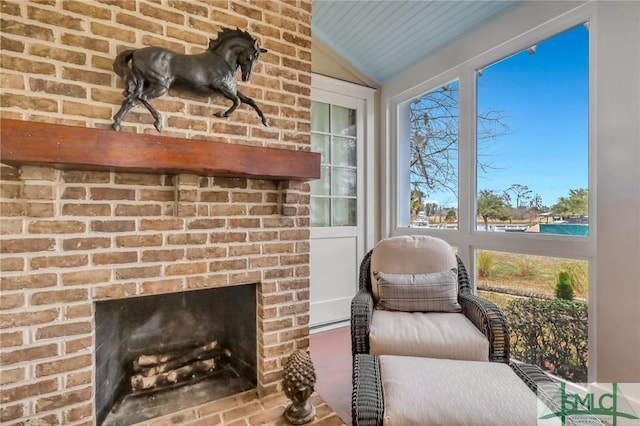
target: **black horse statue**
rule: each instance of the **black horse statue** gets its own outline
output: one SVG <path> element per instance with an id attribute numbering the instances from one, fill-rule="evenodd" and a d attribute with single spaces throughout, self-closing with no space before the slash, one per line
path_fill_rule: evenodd
<path id="1" fill-rule="evenodd" d="M 227 111 L 215 113 L 219 117 L 227 117 L 242 103 L 250 104 L 260 117 L 264 126 L 268 125 L 267 119 L 254 100 L 237 91 L 236 71 L 240 68 L 243 81 L 248 81 L 251 75 L 252 69 L 260 53 L 265 53 L 266 49 L 259 48 L 256 40 L 245 31 L 226 28 L 219 32 L 217 39 L 210 39 L 208 48 L 204 53 L 193 55 L 185 55 L 176 53 L 161 47 L 148 47 L 120 52 L 114 61 L 113 68 L 117 75 L 125 81 L 127 87 L 123 93 L 126 98 L 120 109 L 113 118 L 113 128 L 118 132 L 121 128 L 121 121 L 124 115 L 135 106 L 141 103 L 146 107 L 155 119 L 154 126 L 160 132 L 162 128 L 162 119 L 159 113 L 148 100 L 165 95 L 171 88 L 183 89 L 204 96 L 222 95 L 232 101 L 233 105 Z"/>

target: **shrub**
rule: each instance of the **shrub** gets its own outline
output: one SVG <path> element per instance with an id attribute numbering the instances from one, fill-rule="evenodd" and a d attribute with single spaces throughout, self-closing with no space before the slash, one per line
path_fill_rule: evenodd
<path id="1" fill-rule="evenodd" d="M 588 266 L 586 262 L 582 261 L 566 261 L 561 264 L 560 269 L 562 271 L 566 271 L 569 275 L 572 285 L 575 292 L 581 295 L 586 295 L 588 287 Z"/>
<path id="2" fill-rule="evenodd" d="M 516 265 L 517 270 L 516 274 L 520 277 L 534 277 L 536 268 L 536 263 L 528 256 L 523 256 L 517 258 Z"/>
<path id="3" fill-rule="evenodd" d="M 577 383 L 583 383 L 587 382 L 588 338 L 588 327 L 587 304 L 558 299 L 554 300 L 546 300 L 530 298 L 523 298 L 509 302 L 504 311 L 510 326 L 510 342 L 511 356 L 515 359 L 536 365 L 558 376 Z"/>
<path id="4" fill-rule="evenodd" d="M 493 267 L 495 261 L 493 256 L 490 252 L 484 251 L 480 251 L 477 255 L 477 263 L 478 273 L 481 277 L 485 278 L 489 276 Z"/>
<path id="5" fill-rule="evenodd" d="M 455 222 L 457 219 L 457 215 L 455 210 L 450 210 L 446 213 L 445 222 Z"/>
<path id="6" fill-rule="evenodd" d="M 568 272 L 562 270 L 558 275 L 557 283 L 555 289 L 555 295 L 557 299 L 568 300 L 573 300 L 574 296 L 574 291 L 572 285 L 571 279 Z"/>

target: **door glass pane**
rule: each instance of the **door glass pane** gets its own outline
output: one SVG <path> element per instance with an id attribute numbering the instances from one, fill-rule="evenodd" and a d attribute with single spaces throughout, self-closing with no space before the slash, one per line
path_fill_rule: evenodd
<path id="1" fill-rule="evenodd" d="M 410 222 L 412 227 L 419 227 L 423 226 L 450 229 L 457 229 L 458 194 L 459 94 L 459 82 L 455 80 L 423 95 L 409 104 L 410 172 Z M 444 214 L 450 212 L 446 223 Z"/>
<path id="2" fill-rule="evenodd" d="M 311 147 L 312 151 L 321 153 L 321 178 L 310 182 L 311 196 L 311 226 L 355 226 L 357 214 L 357 133 L 356 123 L 357 110 L 319 102 L 312 102 L 311 117 L 312 126 L 311 137 Z"/>
<path id="3" fill-rule="evenodd" d="M 310 226 L 325 227 L 331 226 L 330 198 L 326 198 L 312 197 L 310 201 Z"/>
<path id="4" fill-rule="evenodd" d="M 330 195 L 330 191 L 331 185 L 330 186 L 331 174 L 331 168 L 328 166 L 321 166 L 321 175 L 320 179 L 314 180 L 310 182 L 311 193 L 315 195 Z"/>
<path id="5" fill-rule="evenodd" d="M 315 102 L 314 100 L 311 107 L 311 130 L 319 132 L 329 133 L 330 129 L 329 122 L 329 109 L 330 105 L 325 103 Z"/>
<path id="6" fill-rule="evenodd" d="M 333 198 L 333 205 L 334 209 L 333 214 L 334 226 L 356 226 L 356 199 L 352 198 Z"/>
<path id="7" fill-rule="evenodd" d="M 326 135 L 317 134 L 311 133 L 311 150 L 314 152 L 319 152 L 321 155 L 321 164 L 328 164 L 330 161 L 330 136 Z"/>
<path id="8" fill-rule="evenodd" d="M 508 231 L 517 224 L 517 231 L 527 231 L 525 235 L 547 233 L 581 236 L 588 236 L 589 224 L 588 197 L 588 142 L 589 63 L 588 28 L 584 25 L 580 25 L 482 69 L 477 72 L 477 229 L 484 231 Z"/>
<path id="9" fill-rule="evenodd" d="M 356 169 L 338 168 L 333 168 L 332 191 L 333 195 L 342 196 L 356 196 Z"/>
<path id="10" fill-rule="evenodd" d="M 356 166 L 356 139 L 354 138 L 333 137 L 332 143 L 333 165 L 340 166 Z"/>
<path id="11" fill-rule="evenodd" d="M 337 106 L 333 106 L 332 111 L 331 133 L 336 135 L 351 136 L 356 136 L 356 111 L 352 109 Z"/>

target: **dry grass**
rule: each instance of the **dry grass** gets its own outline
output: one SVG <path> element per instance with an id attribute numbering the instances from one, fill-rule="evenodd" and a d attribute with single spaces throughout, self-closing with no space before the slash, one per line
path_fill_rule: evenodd
<path id="1" fill-rule="evenodd" d="M 558 275 L 560 271 L 577 262 L 583 262 L 557 258 L 490 251 L 486 251 L 494 258 L 492 267 L 487 276 L 478 276 L 478 286 L 500 287 L 514 289 L 524 292 L 532 292 L 553 295 Z M 580 283 L 574 283 L 575 297 L 587 298 L 588 292 L 587 286 Z M 579 267 L 585 268 L 584 264 Z"/>

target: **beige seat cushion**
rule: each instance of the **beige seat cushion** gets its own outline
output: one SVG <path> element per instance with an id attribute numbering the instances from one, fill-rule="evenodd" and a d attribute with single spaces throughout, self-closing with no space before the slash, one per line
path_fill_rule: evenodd
<path id="1" fill-rule="evenodd" d="M 488 339 L 461 313 L 446 313 L 432 312 L 428 313 L 387 311 L 376 309 L 373 314 L 369 334 L 371 353 L 381 355 L 397 355 L 438 358 L 460 359 L 480 361 L 488 361 L 489 347 Z"/>
<path id="2" fill-rule="evenodd" d="M 375 271 L 394 274 L 420 274 L 447 271 L 457 267 L 457 261 L 450 245 L 442 239 L 422 235 L 420 236 L 403 236 L 393 237 L 381 240 L 375 245 L 371 258 L 371 270 L 372 290 L 376 303 L 379 299 L 376 277 L 374 275 Z"/>
<path id="3" fill-rule="evenodd" d="M 385 406 L 384 419 L 384 426 L 441 425 L 488 425 L 492 426 L 509 425 L 525 426 L 537 424 L 537 397 L 506 364 L 424 358 L 388 356 L 380 356 L 380 364 Z"/>

